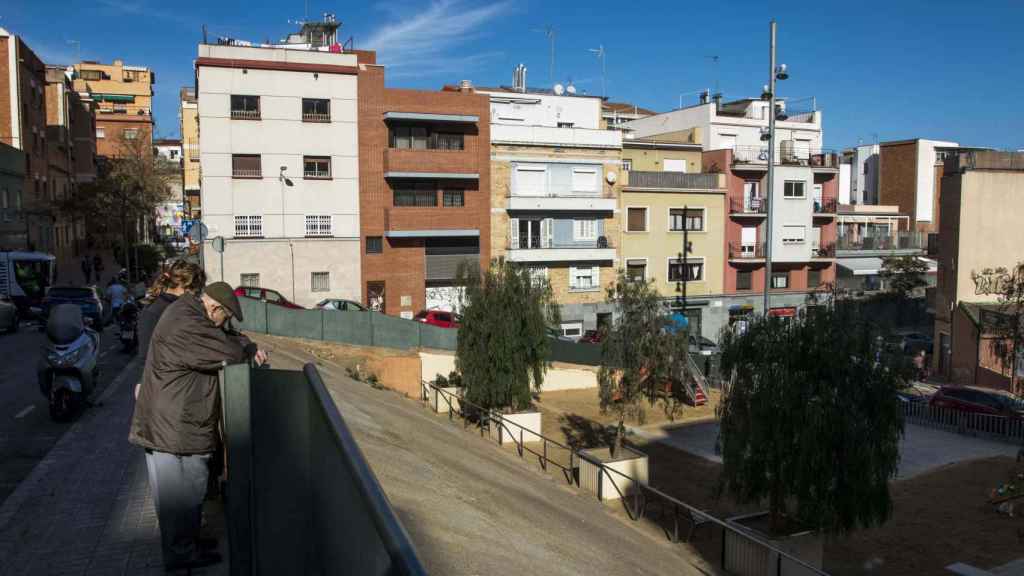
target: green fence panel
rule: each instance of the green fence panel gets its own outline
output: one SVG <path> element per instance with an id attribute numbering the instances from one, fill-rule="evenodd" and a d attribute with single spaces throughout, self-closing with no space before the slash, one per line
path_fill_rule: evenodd
<path id="1" fill-rule="evenodd" d="M 420 323 L 420 347 L 427 348 L 445 350 L 455 350 L 457 346 L 457 341 L 458 329 L 446 328 Z"/>
<path id="2" fill-rule="evenodd" d="M 304 310 L 290 309 L 274 305 L 267 305 L 267 319 L 268 333 L 273 335 L 289 337 L 294 337 L 318 340 L 323 340 L 323 325 L 322 310 Z"/>
<path id="3" fill-rule="evenodd" d="M 550 360 L 568 363 L 588 365 L 601 365 L 601 345 L 597 344 L 566 342 L 562 340 L 550 339 L 551 349 Z"/>
<path id="4" fill-rule="evenodd" d="M 267 333 L 267 304 L 256 299 L 245 297 L 238 297 L 240 303 L 243 315 L 244 321 L 235 323 L 235 327 L 240 330 L 257 333 Z"/>
<path id="5" fill-rule="evenodd" d="M 419 322 L 397 318 L 378 313 L 371 313 L 373 328 L 373 346 L 406 349 L 419 347 L 420 326 Z"/>
<path id="6" fill-rule="evenodd" d="M 373 346 L 373 337 L 372 312 L 339 311 L 333 310 L 323 310 L 323 339 L 329 341 L 364 346 Z"/>

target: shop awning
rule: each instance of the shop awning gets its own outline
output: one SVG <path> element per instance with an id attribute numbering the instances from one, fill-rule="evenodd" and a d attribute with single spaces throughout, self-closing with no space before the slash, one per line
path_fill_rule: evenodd
<path id="1" fill-rule="evenodd" d="M 864 276 L 877 275 L 883 264 L 882 258 L 872 257 L 866 258 L 845 258 L 837 260 L 837 264 L 841 267 L 847 270 L 855 276 Z"/>
<path id="2" fill-rule="evenodd" d="M 768 316 L 777 317 L 795 317 L 797 313 L 796 307 L 778 307 L 769 309 Z"/>
<path id="3" fill-rule="evenodd" d="M 422 121 L 457 123 L 473 123 L 478 122 L 479 118 L 477 115 L 444 114 L 426 113 L 393 112 L 385 112 L 384 116 L 385 120 L 399 120 Z"/>
<path id="4" fill-rule="evenodd" d="M 102 102 L 121 102 L 132 103 L 135 99 L 134 95 L 106 94 L 94 93 L 91 95 L 94 100 Z"/>

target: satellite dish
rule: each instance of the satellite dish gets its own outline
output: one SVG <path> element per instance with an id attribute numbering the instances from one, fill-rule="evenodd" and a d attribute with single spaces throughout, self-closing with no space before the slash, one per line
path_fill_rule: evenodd
<path id="1" fill-rule="evenodd" d="M 562 84 L 555 84 L 553 88 L 554 93 L 557 95 L 561 95 L 563 94 L 565 90 Z"/>
<path id="2" fill-rule="evenodd" d="M 617 176 L 616 172 L 612 171 L 609 171 L 606 175 L 606 179 L 609 184 L 614 184 L 617 180 Z"/>
<path id="3" fill-rule="evenodd" d="M 576 88 L 574 85 L 570 84 L 566 89 L 566 90 L 570 95 L 575 94 L 576 94 Z"/>
<path id="4" fill-rule="evenodd" d="M 211 245 L 214 250 L 219 253 L 223 253 L 224 251 L 225 239 L 219 235 L 211 240 Z"/>

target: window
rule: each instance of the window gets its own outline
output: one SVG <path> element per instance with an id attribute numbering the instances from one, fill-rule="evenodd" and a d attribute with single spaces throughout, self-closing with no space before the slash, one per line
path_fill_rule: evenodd
<path id="1" fill-rule="evenodd" d="M 309 156 L 303 156 L 303 162 L 304 166 L 303 171 L 304 178 L 311 179 L 329 179 L 331 176 L 331 161 L 330 157 Z"/>
<path id="2" fill-rule="evenodd" d="M 583 326 L 582 322 L 568 322 L 566 323 L 562 323 L 560 327 L 562 335 L 568 337 L 577 337 L 582 336 Z"/>
<path id="3" fill-rule="evenodd" d="M 801 225 L 784 225 L 782 228 L 782 234 L 781 239 L 783 244 L 799 244 L 805 242 L 805 233 L 806 227 Z"/>
<path id="4" fill-rule="evenodd" d="M 676 282 L 703 281 L 704 262 L 702 258 L 687 258 L 685 264 L 682 259 L 674 258 L 670 258 L 668 264 L 668 282 Z"/>
<path id="5" fill-rule="evenodd" d="M 752 290 L 752 271 L 738 271 L 736 279 L 736 290 Z"/>
<path id="6" fill-rule="evenodd" d="M 366 239 L 366 254 L 381 254 L 383 251 L 383 241 L 381 236 L 368 236 Z"/>
<path id="7" fill-rule="evenodd" d="M 531 281 L 534 286 L 540 286 L 547 282 L 549 277 L 548 268 L 544 266 L 532 266 L 528 268 L 530 275 Z"/>
<path id="8" fill-rule="evenodd" d="M 818 288 L 821 284 L 821 270 L 816 269 L 808 270 L 807 281 L 807 289 L 813 289 Z"/>
<path id="9" fill-rule="evenodd" d="M 259 288 L 260 284 L 260 275 L 257 273 L 242 273 L 240 276 L 240 287 Z M 260 296 L 257 290 L 255 298 Z"/>
<path id="10" fill-rule="evenodd" d="M 97 127 L 96 130 L 96 137 L 97 139 L 101 139 L 105 138 L 105 129 L 101 127 Z"/>
<path id="11" fill-rule="evenodd" d="M 629 280 L 638 282 L 642 282 L 646 281 L 646 268 L 647 264 L 646 260 L 627 260 L 626 265 L 626 275 Z"/>
<path id="12" fill-rule="evenodd" d="M 232 156 L 232 177 L 237 178 L 261 178 L 261 155 L 250 155 L 236 154 Z"/>
<path id="13" fill-rule="evenodd" d="M 771 287 L 777 289 L 785 289 L 789 287 L 789 274 L 788 270 L 783 272 L 773 272 L 771 280 Z"/>
<path id="14" fill-rule="evenodd" d="M 235 237 L 262 237 L 262 215 L 247 215 L 245 216 L 235 216 Z"/>
<path id="15" fill-rule="evenodd" d="M 570 291 L 594 291 L 599 290 L 599 267 L 570 267 Z"/>
<path id="16" fill-rule="evenodd" d="M 784 197 L 789 198 L 804 198 L 805 196 L 804 188 L 805 184 L 803 181 L 785 181 L 784 186 Z"/>
<path id="17" fill-rule="evenodd" d="M 260 96 L 231 95 L 230 99 L 231 107 L 231 118 L 236 119 L 246 119 L 253 120 L 260 119 Z"/>
<path id="18" fill-rule="evenodd" d="M 670 231 L 683 231 L 685 225 L 685 229 L 691 231 L 704 231 L 704 209 L 681 209 L 673 208 L 669 210 Z"/>
<path id="19" fill-rule="evenodd" d="M 516 166 L 513 182 L 513 195 L 528 195 L 535 196 L 544 195 L 547 190 L 547 171 L 545 166 L 530 165 L 528 166 Z"/>
<path id="20" fill-rule="evenodd" d="M 547 248 L 551 247 L 553 223 L 552 219 L 537 219 L 513 218 L 510 222 L 510 246 L 514 249 L 528 249 Z"/>
<path id="21" fill-rule="evenodd" d="M 572 173 L 572 190 L 575 192 L 600 192 L 600 182 L 597 168 L 585 167 L 587 168 L 573 168 Z"/>
<path id="22" fill-rule="evenodd" d="M 326 292 L 330 290 L 330 276 L 329 272 L 311 272 L 311 292 Z"/>
<path id="23" fill-rule="evenodd" d="M 647 232 L 647 208 L 643 207 L 631 207 L 627 209 L 627 232 Z"/>
<path id="24" fill-rule="evenodd" d="M 397 207 L 430 207 L 437 206 L 437 193 L 434 184 L 424 183 L 414 185 L 408 185 L 394 190 L 393 205 Z"/>
<path id="25" fill-rule="evenodd" d="M 557 122 L 557 127 L 560 128 L 572 128 L 575 124 L 571 122 Z"/>
<path id="26" fill-rule="evenodd" d="M 302 120 L 305 122 L 330 122 L 330 101 L 326 99 L 316 99 L 302 98 Z"/>
<path id="27" fill-rule="evenodd" d="M 592 241 L 597 239 L 597 221 L 592 219 L 588 219 L 584 220 L 573 220 L 573 239 L 579 241 Z"/>
<path id="28" fill-rule="evenodd" d="M 464 134 L 456 132 L 435 132 L 424 126 L 393 126 L 390 130 L 390 147 L 400 149 L 460 150 L 464 150 Z"/>
<path id="29" fill-rule="evenodd" d="M 630 171 L 631 169 L 632 163 L 630 159 L 623 159 L 622 164 L 622 170 L 625 171 Z"/>
<path id="30" fill-rule="evenodd" d="M 464 207 L 464 189 L 452 189 L 450 190 L 443 190 L 442 194 L 444 207 Z"/>
<path id="31" fill-rule="evenodd" d="M 133 140 L 137 139 L 138 135 L 138 129 L 132 128 L 127 128 L 122 131 L 122 135 L 125 140 Z"/>
<path id="32" fill-rule="evenodd" d="M 666 158 L 663 162 L 663 171 L 668 172 L 680 172 L 684 173 L 687 172 L 687 165 L 685 159 L 670 159 Z"/>
<path id="33" fill-rule="evenodd" d="M 330 215 L 305 215 L 305 233 L 306 237 L 328 237 L 332 236 L 332 220 Z"/>
<path id="34" fill-rule="evenodd" d="M 80 70 L 79 74 L 82 79 L 89 81 L 98 81 L 102 79 L 102 75 L 101 71 L 97 70 Z"/>

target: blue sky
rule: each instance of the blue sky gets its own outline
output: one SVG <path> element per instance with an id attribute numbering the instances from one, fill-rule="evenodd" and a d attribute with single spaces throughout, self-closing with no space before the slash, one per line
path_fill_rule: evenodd
<path id="1" fill-rule="evenodd" d="M 824 113 L 825 146 L 839 148 L 876 140 L 928 137 L 1003 148 L 1024 148 L 1024 46 L 1019 28 L 1024 20 L 1024 1 L 986 0 L 978 3 L 897 0 L 853 4 L 791 2 L 631 2 L 596 0 L 590 2 L 442 0 L 414 2 L 350 3 L 309 0 L 309 15 L 314 18 L 324 11 L 336 11 L 345 39 L 353 35 L 357 48 L 377 50 L 391 86 L 434 89 L 467 78 L 479 85 L 510 84 L 514 64 L 527 64 L 529 85 L 549 86 L 549 44 L 542 29 L 549 25 L 556 29 L 555 80 L 595 94 L 601 93 L 601 64 L 588 49 L 603 45 L 607 55 L 607 89 L 609 97 L 662 111 L 696 101 L 698 90 L 718 84 L 726 98 L 756 96 L 767 78 L 768 21 L 774 17 L 779 23 L 779 60 L 789 65 L 792 77 L 780 85 L 779 94 L 795 99 L 814 96 Z M 303 18 L 304 2 L 106 0 L 63 2 L 6 0 L 0 8 L 0 26 L 22 36 L 49 63 L 73 62 L 80 48 L 82 58 L 109 61 L 118 57 L 131 64 L 150 66 L 157 74 L 155 110 L 158 136 L 177 136 L 177 88 L 192 83 L 192 63 L 204 23 L 212 36 L 225 35 L 257 41 L 279 38 L 295 27 L 287 21 Z"/>

